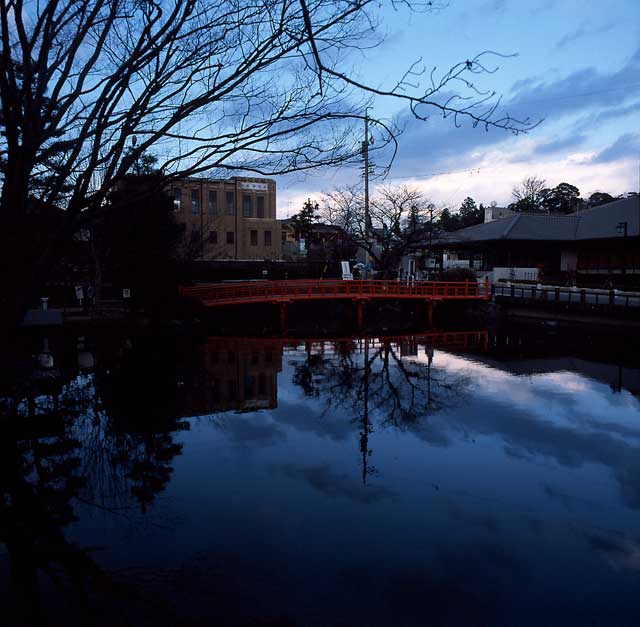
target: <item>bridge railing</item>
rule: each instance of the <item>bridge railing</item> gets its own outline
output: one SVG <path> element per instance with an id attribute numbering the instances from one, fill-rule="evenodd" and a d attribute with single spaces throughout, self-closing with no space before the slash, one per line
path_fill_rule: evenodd
<path id="1" fill-rule="evenodd" d="M 453 282 L 418 282 L 408 283 L 397 281 L 371 280 L 292 280 L 280 281 L 212 284 L 181 288 L 182 295 L 200 300 L 206 304 L 228 304 L 234 302 L 251 302 L 292 299 L 299 300 L 325 298 L 402 298 L 453 299 L 487 298 L 475 281 Z"/>

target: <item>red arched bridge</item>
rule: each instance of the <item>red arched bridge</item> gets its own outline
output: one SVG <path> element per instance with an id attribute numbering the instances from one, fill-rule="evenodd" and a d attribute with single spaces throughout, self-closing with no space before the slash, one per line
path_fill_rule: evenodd
<path id="1" fill-rule="evenodd" d="M 213 284 L 205 284 L 180 288 L 181 295 L 198 302 L 207 308 L 256 303 L 271 303 L 280 305 L 281 326 L 284 328 L 286 304 L 303 301 L 345 299 L 355 301 L 358 307 L 358 326 L 362 325 L 362 306 L 365 301 L 389 299 L 397 300 L 412 299 L 427 302 L 430 323 L 434 304 L 446 301 L 487 300 L 489 296 L 488 283 L 480 284 L 474 281 L 454 282 L 438 282 L 430 281 L 409 283 L 398 281 L 370 280 L 288 280 L 284 281 L 263 281 Z"/>

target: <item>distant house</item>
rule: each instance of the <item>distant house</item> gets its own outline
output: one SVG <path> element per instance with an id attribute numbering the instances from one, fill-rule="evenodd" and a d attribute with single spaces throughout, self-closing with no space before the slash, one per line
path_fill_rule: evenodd
<path id="1" fill-rule="evenodd" d="M 496 268 L 536 268 L 546 277 L 564 277 L 575 274 L 584 276 L 636 275 L 636 280 L 640 279 L 640 198 L 632 197 L 619 200 L 569 215 L 514 213 L 506 217 L 449 233 L 442 233 L 431 243 L 430 250 L 449 260 L 455 260 L 458 267 L 463 263 L 468 267 L 478 270 L 492 270 Z M 423 243 L 422 249 L 429 248 L 428 243 Z"/>
<path id="2" fill-rule="evenodd" d="M 356 247 L 347 233 L 340 226 L 318 223 L 314 223 L 304 242 L 304 249 L 303 251 L 300 242 L 302 235 L 296 231 L 294 222 L 290 219 L 281 220 L 282 230 L 282 243 L 283 257 L 299 258 L 303 256 L 314 261 L 336 261 L 352 259 L 356 252 Z"/>
<path id="3" fill-rule="evenodd" d="M 491 222 L 491 221 L 513 216 L 516 212 L 504 207 L 499 207 L 494 204 L 484 208 L 484 223 Z"/>

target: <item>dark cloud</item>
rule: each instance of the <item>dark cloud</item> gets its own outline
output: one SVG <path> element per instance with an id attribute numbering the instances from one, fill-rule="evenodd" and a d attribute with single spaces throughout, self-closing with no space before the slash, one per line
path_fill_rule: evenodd
<path id="1" fill-rule="evenodd" d="M 583 68 L 555 81 L 535 81 L 515 88 L 510 102 L 504 104 L 518 117 L 527 112 L 531 116 L 540 116 L 550 119 L 566 113 L 571 113 L 587 109 L 600 107 L 619 106 L 622 101 L 634 96 L 640 86 L 640 48 L 638 48 L 628 61 L 619 70 L 609 73 L 603 73 L 593 67 Z"/>
<path id="2" fill-rule="evenodd" d="M 640 543 L 631 539 L 622 537 L 607 537 L 600 535 L 588 536 L 589 543 L 593 549 L 600 553 L 607 561 L 610 565 L 616 569 L 640 570 Z"/>
<path id="3" fill-rule="evenodd" d="M 274 419 L 280 423 L 294 428 L 300 431 L 308 432 L 337 441 L 344 440 L 358 429 L 348 418 L 343 415 L 332 412 L 322 413 L 323 407 L 320 403 L 314 412 L 308 405 L 302 404 L 281 402 L 277 412 L 273 415 Z"/>
<path id="4" fill-rule="evenodd" d="M 561 425 L 540 419 L 538 415 L 522 411 L 516 411 L 510 406 L 493 401 L 485 400 L 485 410 L 478 414 L 462 405 L 455 413 L 447 412 L 446 419 L 435 416 L 430 421 L 416 424 L 412 431 L 418 438 L 431 443 L 439 430 L 443 441 L 450 439 L 453 443 L 463 437 L 493 436 L 503 440 L 505 453 L 522 460 L 540 458 L 548 458 L 563 466 L 579 467 L 585 464 L 598 464 L 608 467 L 619 483 L 622 497 L 628 506 L 640 510 L 640 446 L 635 442 L 625 441 L 616 435 L 611 435 L 605 427 L 601 430 L 585 431 L 579 426 Z"/>
<path id="5" fill-rule="evenodd" d="M 576 147 L 583 143 L 587 140 L 587 135 L 573 134 L 568 136 L 557 139 L 538 145 L 534 150 L 534 154 L 546 155 L 565 151 Z"/>
<path id="6" fill-rule="evenodd" d="M 607 32 L 613 28 L 614 23 L 607 23 L 594 28 L 590 27 L 586 24 L 583 24 L 574 30 L 566 34 L 560 39 L 556 45 L 556 48 L 561 49 L 566 47 L 573 43 L 587 38 L 591 40 L 597 36 Z"/>
<path id="7" fill-rule="evenodd" d="M 291 463 L 276 466 L 275 469 L 291 479 L 304 481 L 316 490 L 327 496 L 334 497 L 343 497 L 353 501 L 367 504 L 384 500 L 394 500 L 398 497 L 395 492 L 382 486 L 367 486 L 357 481 L 347 474 L 334 472 L 328 464 L 306 467 Z"/>
<path id="8" fill-rule="evenodd" d="M 640 47 L 621 68 L 609 73 L 599 71 L 594 67 L 583 68 L 556 80 L 536 79 L 531 77 L 521 79 L 512 85 L 511 98 L 505 100 L 497 111 L 497 115 L 508 114 L 517 119 L 544 119 L 542 126 L 532 132 L 531 137 L 544 130 L 545 124 L 555 122 L 564 117 L 584 113 L 620 118 L 637 112 L 628 102 L 637 98 L 640 88 Z M 408 112 L 399 117 L 398 123 L 406 129 L 400 141 L 400 149 L 394 170 L 408 176 L 442 169 L 454 164 L 456 170 L 467 167 L 477 160 L 468 158 L 471 151 L 491 148 L 510 139 L 511 135 L 499 129 L 474 128 L 470 122 L 462 120 L 460 128 L 456 128 L 451 117 L 444 119 L 434 108 L 432 117 L 426 122 L 418 121 Z M 572 138 L 568 137 L 547 143 L 538 154 L 547 154 L 572 145 Z M 575 145 L 587 138 L 586 128 L 573 139 Z"/>
<path id="9" fill-rule="evenodd" d="M 612 144 L 597 155 L 594 161 L 598 163 L 606 163 L 632 156 L 637 156 L 640 152 L 640 134 L 628 133 L 621 136 Z"/>
<path id="10" fill-rule="evenodd" d="M 220 429 L 233 441 L 240 443 L 270 445 L 286 439 L 286 435 L 280 426 L 266 419 L 264 415 L 239 415 L 235 415 L 220 417 L 215 419 L 214 424 Z"/>
<path id="11" fill-rule="evenodd" d="M 558 501 L 566 510 L 572 513 L 577 509 L 586 507 L 589 509 L 602 510 L 603 506 L 595 501 L 571 495 L 548 483 L 543 483 L 543 492 L 552 500 Z"/>
<path id="12" fill-rule="evenodd" d="M 610 120 L 628 116 L 629 115 L 638 114 L 640 111 L 640 101 L 635 101 L 628 105 L 608 108 L 600 112 L 594 117 L 589 119 L 587 123 L 588 125 L 598 124 Z M 634 91 L 640 91 L 639 89 Z"/>

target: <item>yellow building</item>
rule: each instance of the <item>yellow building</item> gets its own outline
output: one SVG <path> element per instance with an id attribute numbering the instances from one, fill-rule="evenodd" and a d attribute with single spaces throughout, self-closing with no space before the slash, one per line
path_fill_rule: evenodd
<path id="1" fill-rule="evenodd" d="M 224 180 L 200 178 L 186 178 L 173 183 L 169 191 L 173 199 L 176 222 L 185 227 L 181 245 L 183 254 L 194 259 L 210 260 L 215 259 L 260 260 L 281 259 L 281 228 L 276 216 L 276 184 L 274 180 L 263 178 L 234 177 Z"/>

